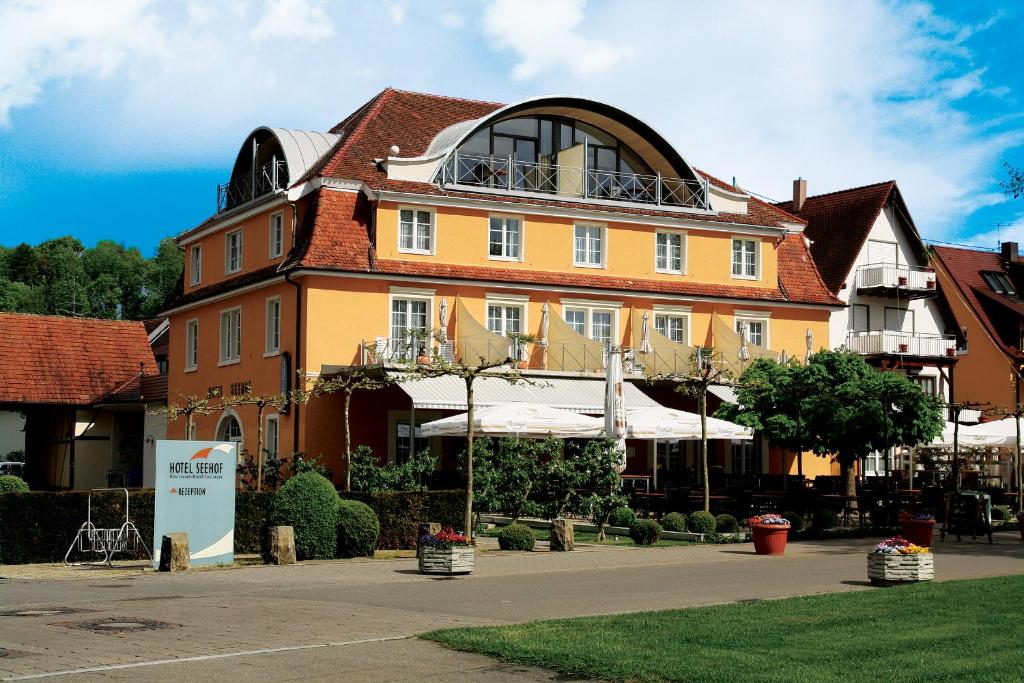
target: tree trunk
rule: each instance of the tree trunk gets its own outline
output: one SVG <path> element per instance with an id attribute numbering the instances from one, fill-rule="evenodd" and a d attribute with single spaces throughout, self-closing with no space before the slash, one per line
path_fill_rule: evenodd
<path id="1" fill-rule="evenodd" d="M 473 476 L 474 417 L 473 375 L 465 377 L 467 394 L 467 446 L 466 469 L 466 495 L 464 519 L 465 533 L 472 539 Z"/>
<path id="2" fill-rule="evenodd" d="M 352 390 L 346 389 L 344 399 L 344 419 L 345 441 L 345 464 L 346 472 L 344 486 L 345 491 L 351 491 L 351 450 L 350 427 L 350 403 Z"/>
<path id="3" fill-rule="evenodd" d="M 856 469 L 854 465 L 857 459 L 853 458 L 840 457 L 840 462 L 843 480 L 845 484 L 845 495 L 850 496 L 856 496 L 857 490 Z"/>
<path id="4" fill-rule="evenodd" d="M 710 512 L 710 496 L 708 466 L 708 457 L 707 448 L 708 444 L 707 431 L 706 396 L 707 389 L 706 385 L 701 385 L 698 389 L 698 400 L 701 422 L 701 450 L 703 477 L 703 504 L 705 512 Z"/>
<path id="5" fill-rule="evenodd" d="M 186 413 L 185 438 L 187 440 L 191 439 L 193 434 L 194 422 L 194 414 L 190 412 Z"/>

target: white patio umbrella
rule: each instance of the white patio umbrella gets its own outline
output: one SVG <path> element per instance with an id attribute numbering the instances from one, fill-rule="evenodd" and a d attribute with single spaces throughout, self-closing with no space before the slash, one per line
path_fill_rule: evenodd
<path id="1" fill-rule="evenodd" d="M 600 419 L 540 404 L 520 402 L 512 402 L 475 409 L 474 414 L 474 430 L 476 435 L 500 436 L 547 437 L 553 436 L 574 437 L 595 437 L 601 433 L 602 423 Z M 446 436 L 465 436 L 467 432 L 467 412 L 422 424 L 419 431 L 423 437 Z"/>
<path id="2" fill-rule="evenodd" d="M 623 366 L 621 349 L 616 349 L 608 351 L 606 373 L 605 426 L 605 433 L 609 439 L 614 440 L 620 457 L 620 472 L 624 470 L 626 465 L 626 410 L 623 398 Z"/>
<path id="3" fill-rule="evenodd" d="M 684 440 L 701 440 L 700 414 L 662 407 L 630 409 L 626 411 L 627 436 L 631 438 L 673 441 Z M 709 439 L 732 439 L 749 440 L 753 438 L 752 430 L 728 421 L 707 417 L 707 433 Z"/>
<path id="4" fill-rule="evenodd" d="M 1013 447 L 1016 441 L 1014 418 L 975 425 L 960 425 L 957 436 L 960 446 L 989 447 Z M 935 446 L 953 446 L 955 424 L 947 421 L 944 425 L 942 434 L 930 443 Z M 1009 423 L 1008 425 L 999 423 Z"/>

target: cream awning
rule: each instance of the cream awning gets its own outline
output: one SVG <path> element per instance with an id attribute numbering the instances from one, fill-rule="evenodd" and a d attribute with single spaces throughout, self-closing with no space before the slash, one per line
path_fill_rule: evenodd
<path id="1" fill-rule="evenodd" d="M 603 426 L 601 419 L 566 410 L 551 407 L 546 405 L 529 403 L 508 403 L 474 410 L 474 432 L 480 435 L 495 436 L 554 437 L 595 437 L 600 435 Z M 423 437 L 446 436 L 463 436 L 467 434 L 468 412 L 422 424 L 420 430 Z"/>

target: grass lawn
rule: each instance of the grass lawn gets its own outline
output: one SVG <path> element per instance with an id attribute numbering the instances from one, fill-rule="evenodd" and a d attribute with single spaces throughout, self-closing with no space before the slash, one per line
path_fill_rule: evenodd
<path id="1" fill-rule="evenodd" d="M 550 620 L 506 627 L 464 628 L 437 631 L 421 636 L 452 648 L 482 653 L 511 662 L 539 666 L 570 675 L 634 681 L 928 681 L 953 680 L 1024 681 L 1021 638 L 1024 628 L 1024 575 L 1000 578 L 943 582 L 857 592 L 603 617 Z"/>
<path id="2" fill-rule="evenodd" d="M 601 545 L 621 545 L 632 546 L 636 545 L 629 535 L 616 535 L 606 534 L 606 539 Z M 574 538 L 577 543 L 596 543 L 596 533 L 574 531 Z M 686 541 L 662 539 L 657 543 L 646 547 L 663 547 L 695 545 L 690 541 Z M 550 531 L 546 529 L 533 529 L 536 539 L 540 541 L 550 540 Z M 497 537 L 501 527 L 482 531 L 477 535 L 488 537 Z"/>

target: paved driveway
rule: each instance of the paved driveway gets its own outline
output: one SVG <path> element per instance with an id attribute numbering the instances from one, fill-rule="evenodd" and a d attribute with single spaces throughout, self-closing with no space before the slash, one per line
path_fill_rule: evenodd
<path id="1" fill-rule="evenodd" d="M 348 561 L 161 574 L 82 569 L 69 580 L 0 580 L 0 677 L 64 674 L 75 678 L 118 677 L 151 680 L 188 680 L 220 675 L 269 680 L 324 678 L 367 681 L 416 680 L 555 680 L 548 672 L 498 664 L 484 657 L 451 652 L 409 637 L 424 631 L 448 626 L 498 624 L 554 617 L 637 611 L 865 588 L 865 554 L 872 540 L 792 543 L 783 557 L 757 557 L 749 544 L 641 549 L 629 547 L 588 548 L 574 553 L 486 553 L 479 555 L 474 575 L 450 580 L 418 575 L 414 560 Z M 1024 546 L 1018 537 L 1000 533 L 994 546 L 981 543 L 943 544 L 936 549 L 936 574 L 941 579 L 1024 573 Z"/>

